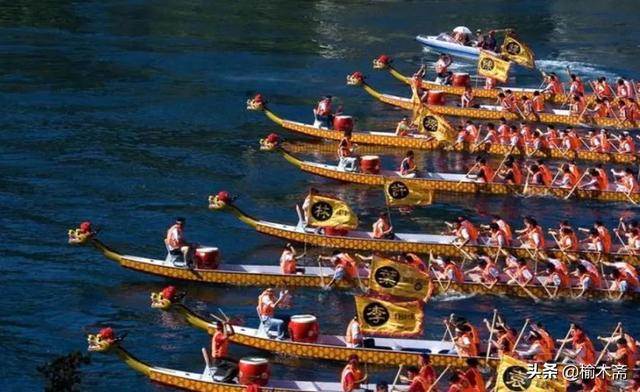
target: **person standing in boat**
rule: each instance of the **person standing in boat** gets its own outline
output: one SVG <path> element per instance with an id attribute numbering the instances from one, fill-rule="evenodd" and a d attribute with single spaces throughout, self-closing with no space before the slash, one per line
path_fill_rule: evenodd
<path id="1" fill-rule="evenodd" d="M 473 91 L 472 87 L 470 85 L 466 86 L 462 95 L 461 96 L 461 102 L 460 107 L 463 108 L 468 108 L 472 107 L 473 103 L 473 97 L 474 99 Z"/>
<path id="2" fill-rule="evenodd" d="M 337 250 L 334 250 L 331 256 L 318 256 L 318 261 L 330 261 L 334 268 L 334 274 L 331 280 L 325 288 L 329 289 L 343 280 L 351 282 L 358 277 L 359 272 L 357 262 L 348 253 Z"/>
<path id="3" fill-rule="evenodd" d="M 356 348 L 363 347 L 363 342 L 364 338 L 361 329 L 361 327 L 357 313 L 349 323 L 346 330 L 345 337 L 345 343 L 348 348 Z"/>
<path id="4" fill-rule="evenodd" d="M 231 324 L 217 320 L 216 325 L 216 331 L 211 340 L 211 364 L 217 371 L 224 370 L 225 376 L 224 374 L 223 382 L 229 382 L 237 376 L 238 368 L 234 361 L 228 357 L 228 352 L 229 338 L 235 334 L 235 332 Z"/>
<path id="5" fill-rule="evenodd" d="M 326 126 L 328 128 L 332 128 L 333 121 L 332 104 L 332 96 L 326 96 L 321 100 L 319 101 L 316 107 L 313 111 L 315 120 L 314 126 L 318 127 L 322 126 Z"/>
<path id="6" fill-rule="evenodd" d="M 308 226 L 308 218 L 307 214 L 310 210 L 310 206 L 312 197 L 319 194 L 318 190 L 314 187 L 310 188 L 308 193 L 304 200 L 303 204 L 302 205 L 302 211 L 298 213 L 302 219 L 301 218 L 301 222 L 305 228 Z"/>
<path id="7" fill-rule="evenodd" d="M 375 239 L 394 239 L 395 237 L 393 227 L 390 222 L 389 214 L 386 212 L 381 212 L 377 221 L 373 225 L 372 237 Z"/>
<path id="8" fill-rule="evenodd" d="M 297 255 L 296 250 L 291 243 L 287 243 L 284 248 L 280 258 L 280 264 L 281 270 L 283 274 L 295 274 L 297 270 L 297 261 L 305 256 L 305 254 Z"/>
<path id="9" fill-rule="evenodd" d="M 275 310 L 285 298 L 288 294 L 288 290 L 282 291 L 277 299 L 272 288 L 267 288 L 258 298 L 258 305 L 256 309 L 260 319 L 260 326 L 257 333 L 269 336 L 269 332 L 274 326 L 276 330 L 276 339 L 280 340 L 284 339 L 284 321 L 280 319 L 274 318 Z"/>
<path id="10" fill-rule="evenodd" d="M 437 77 L 435 82 L 442 85 L 450 84 L 451 76 L 452 78 L 452 73 L 448 69 L 451 64 L 452 64 L 453 60 L 452 56 L 448 54 L 441 54 L 438 59 L 434 65 L 435 70 Z"/>
<path id="11" fill-rule="evenodd" d="M 409 116 L 403 116 L 401 120 L 402 121 L 399 121 L 396 127 L 395 134 L 397 136 L 403 137 L 405 136 L 409 136 L 415 129 L 408 117 Z"/>
<path id="12" fill-rule="evenodd" d="M 196 246 L 190 243 L 185 239 L 184 232 L 184 227 L 186 223 L 186 219 L 182 217 L 178 217 L 175 222 L 168 230 L 164 241 L 168 251 L 166 261 L 172 263 L 178 267 L 186 267 L 191 265 Z"/>

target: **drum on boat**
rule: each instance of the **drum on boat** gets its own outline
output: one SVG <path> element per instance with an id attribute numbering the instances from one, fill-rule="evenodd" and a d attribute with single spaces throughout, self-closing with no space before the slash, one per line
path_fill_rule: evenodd
<path id="1" fill-rule="evenodd" d="M 214 247 L 202 247 L 196 249 L 195 254 L 196 267 L 199 269 L 217 269 L 219 265 L 219 252 L 218 248 Z"/>
<path id="2" fill-rule="evenodd" d="M 380 157 L 375 155 L 365 155 L 360 157 L 360 167 L 363 173 L 372 174 L 379 174 L 380 170 Z"/>
<path id="3" fill-rule="evenodd" d="M 319 324 L 315 316 L 306 314 L 308 315 L 297 315 L 291 316 L 288 328 L 291 339 L 295 342 L 315 343 L 317 341 L 319 333 Z"/>
<path id="4" fill-rule="evenodd" d="M 334 117 L 333 124 L 333 128 L 336 130 L 344 132 L 346 131 L 349 132 L 353 130 L 353 126 L 354 124 L 353 119 L 351 116 L 339 115 Z"/>
<path id="5" fill-rule="evenodd" d="M 430 105 L 441 105 L 439 106 L 445 105 L 445 95 L 444 91 L 438 90 L 432 90 L 428 92 L 427 103 Z"/>
<path id="6" fill-rule="evenodd" d="M 470 85 L 470 75 L 467 73 L 453 73 L 452 84 L 453 86 L 460 87 L 466 87 Z"/>
<path id="7" fill-rule="evenodd" d="M 245 357 L 239 360 L 238 367 L 239 371 L 238 376 L 239 383 L 243 385 L 249 385 L 253 383 L 262 386 L 267 385 L 270 377 L 270 368 L 268 360 L 260 357 Z"/>
<path id="8" fill-rule="evenodd" d="M 338 228 L 329 226 L 324 228 L 324 234 L 327 236 L 345 236 L 350 232 L 346 229 Z"/>

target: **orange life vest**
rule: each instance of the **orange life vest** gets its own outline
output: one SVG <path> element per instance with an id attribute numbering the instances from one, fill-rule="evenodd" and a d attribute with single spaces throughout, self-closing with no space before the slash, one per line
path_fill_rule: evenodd
<path id="1" fill-rule="evenodd" d="M 613 91 L 610 86 L 607 82 L 597 82 L 596 85 L 596 94 L 602 97 L 609 97 L 613 96 Z"/>
<path id="2" fill-rule="evenodd" d="M 183 237 L 183 229 L 177 224 L 175 224 L 169 228 L 166 235 L 165 242 L 171 250 L 178 249 L 183 244 L 179 239 Z"/>
<path id="3" fill-rule="evenodd" d="M 596 359 L 595 352 L 592 342 L 585 336 L 581 342 L 578 342 L 578 340 L 575 336 L 573 339 L 574 350 L 583 350 L 584 352 L 582 358 L 582 364 L 594 364 Z"/>
<path id="4" fill-rule="evenodd" d="M 464 333 L 457 339 L 462 340 L 466 338 L 471 342 L 469 346 L 470 347 L 464 347 L 456 346 L 457 349 L 460 355 L 464 357 L 474 357 L 478 355 L 478 352 L 476 344 L 474 342 L 473 334 L 471 333 Z"/>
<path id="5" fill-rule="evenodd" d="M 281 269 L 284 274 L 292 274 L 296 272 L 296 262 L 295 257 L 291 251 L 285 250 L 281 256 L 280 261 Z"/>
<path id="6" fill-rule="evenodd" d="M 452 263 L 445 266 L 444 271 L 445 276 L 449 276 L 449 272 L 451 272 L 455 283 L 463 283 L 464 281 L 464 274 L 460 268 L 456 265 Z"/>
<path id="7" fill-rule="evenodd" d="M 570 91 L 575 94 L 585 95 L 584 94 L 585 90 L 584 85 L 582 81 L 579 77 L 575 77 L 577 78 L 571 82 L 571 87 Z"/>
<path id="8" fill-rule="evenodd" d="M 598 226 L 597 229 L 599 236 L 603 243 L 603 247 L 605 252 L 610 252 L 612 244 L 612 239 L 610 234 L 607 228 L 603 226 Z"/>
<path id="9" fill-rule="evenodd" d="M 343 370 L 341 374 L 341 384 L 344 391 L 352 391 L 353 389 L 357 389 L 361 386 L 359 382 L 363 377 L 362 372 L 358 369 L 354 368 L 352 364 L 347 364 Z M 350 385 L 347 380 L 347 375 L 351 375 L 353 377 L 354 383 Z"/>
<path id="10" fill-rule="evenodd" d="M 357 323 L 360 324 L 355 320 L 350 320 L 352 321 L 348 324 L 347 329 L 345 335 L 345 342 L 349 344 L 354 344 L 363 342 L 362 341 L 362 336 L 358 337 L 354 337 L 352 330 L 353 325 Z"/>
<path id="11" fill-rule="evenodd" d="M 608 189 L 609 181 L 605 170 L 600 168 L 596 168 L 596 170 L 598 173 L 598 175 L 604 185 L 604 189 Z"/>
<path id="12" fill-rule="evenodd" d="M 539 96 L 534 96 L 532 99 L 532 107 L 534 112 L 539 113 L 544 111 L 545 107 L 544 97 L 541 95 L 537 95 Z"/>
<path id="13" fill-rule="evenodd" d="M 224 332 L 217 330 L 212 339 L 212 358 L 224 358 L 228 356 L 228 340 L 224 336 Z"/>
<path id="14" fill-rule="evenodd" d="M 553 357 L 553 355 L 550 348 L 545 344 L 540 341 L 535 341 L 532 346 L 538 345 L 540 348 L 540 352 L 536 354 L 532 357 L 535 362 L 546 362 L 550 361 Z"/>
<path id="15" fill-rule="evenodd" d="M 633 138 L 630 136 L 628 136 L 621 140 L 620 149 L 623 152 L 634 153 L 635 151 L 635 144 Z"/>
<path id="16" fill-rule="evenodd" d="M 431 383 L 420 375 L 415 375 L 411 382 L 410 386 L 410 390 L 418 392 L 422 391 L 423 392 L 427 392 L 429 389 L 432 383 Z M 420 389 L 416 388 L 419 386 Z"/>
<path id="17" fill-rule="evenodd" d="M 264 293 L 259 296 L 258 303 L 258 312 L 261 316 L 272 317 L 274 314 L 274 309 L 271 305 L 266 304 L 263 298 L 266 296 L 270 297 L 268 293 Z M 273 298 L 270 298 L 272 303 L 273 303 Z"/>
<path id="18" fill-rule="evenodd" d="M 616 355 L 618 358 L 616 361 L 617 364 L 626 366 L 630 370 L 635 368 L 635 357 L 627 345 L 616 349 Z"/>

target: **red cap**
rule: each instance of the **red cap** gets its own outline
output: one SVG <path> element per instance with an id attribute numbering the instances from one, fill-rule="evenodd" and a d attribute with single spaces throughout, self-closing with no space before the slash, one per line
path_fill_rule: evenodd
<path id="1" fill-rule="evenodd" d="M 279 142 L 280 138 L 278 134 L 274 133 L 270 133 L 266 138 L 266 141 L 270 143 L 275 143 Z"/>
<path id="2" fill-rule="evenodd" d="M 256 94 L 253 100 L 258 103 L 262 103 L 263 102 L 263 98 L 261 94 Z"/>
<path id="3" fill-rule="evenodd" d="M 364 80 L 364 75 L 359 71 L 357 71 L 351 74 L 352 77 L 357 79 Z"/>

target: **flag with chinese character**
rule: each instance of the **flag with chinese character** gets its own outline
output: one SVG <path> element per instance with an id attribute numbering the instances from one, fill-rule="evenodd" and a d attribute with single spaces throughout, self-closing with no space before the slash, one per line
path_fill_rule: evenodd
<path id="1" fill-rule="evenodd" d="M 369 280 L 369 288 L 379 293 L 408 298 L 417 299 L 426 302 L 430 294 L 430 278 L 428 274 L 411 265 L 406 264 L 374 255 Z"/>
<path id="2" fill-rule="evenodd" d="M 534 55 L 533 51 L 516 37 L 513 33 L 507 33 L 501 48 L 501 55 L 510 60 L 526 67 L 531 68 L 535 68 Z"/>
<path id="3" fill-rule="evenodd" d="M 334 197 L 319 195 L 311 195 L 308 209 L 305 213 L 310 226 L 319 227 L 333 227 L 341 229 L 355 229 L 358 225 L 358 218 L 351 208 L 343 201 Z"/>
<path id="4" fill-rule="evenodd" d="M 356 310 L 360 321 L 362 332 L 369 334 L 383 336 L 410 337 L 422 336 L 423 332 L 424 309 L 422 301 L 398 302 L 391 302 L 382 300 L 374 297 L 362 296 L 355 296 Z"/>
<path id="5" fill-rule="evenodd" d="M 480 50 L 477 71 L 479 75 L 495 79 L 505 83 L 507 81 L 511 63 L 491 54 L 485 50 Z"/>
<path id="6" fill-rule="evenodd" d="M 450 125 L 448 121 L 441 116 L 432 112 L 423 105 L 421 105 L 417 110 L 417 112 L 414 117 L 414 124 L 417 126 L 420 133 L 427 134 L 442 142 L 451 142 L 455 139 L 456 133 L 455 129 Z"/>
<path id="7" fill-rule="evenodd" d="M 555 373 L 545 365 L 558 365 L 554 363 L 548 364 L 531 364 L 506 355 L 503 355 L 497 371 L 496 388 L 496 392 L 565 392 L 568 388 L 562 380 L 562 372 L 559 366 L 555 366 Z M 546 369 L 538 369 L 544 365 Z M 547 376 L 543 376 L 543 372 L 547 372 Z"/>
<path id="8" fill-rule="evenodd" d="M 403 181 L 400 179 L 394 179 L 390 180 L 386 180 L 384 186 L 385 199 L 388 206 L 404 206 L 427 205 L 431 205 L 433 202 L 433 197 L 434 191 L 431 189 L 425 189 L 422 187 Z"/>

